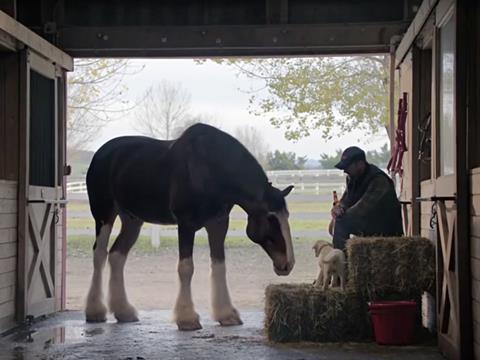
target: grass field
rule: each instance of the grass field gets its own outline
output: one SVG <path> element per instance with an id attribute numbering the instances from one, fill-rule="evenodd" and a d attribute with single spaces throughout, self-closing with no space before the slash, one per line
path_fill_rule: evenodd
<path id="1" fill-rule="evenodd" d="M 161 252 L 167 249 L 177 249 L 178 245 L 177 237 L 166 236 L 162 236 L 159 247 L 153 247 L 149 236 L 140 236 L 132 250 L 134 254 L 143 255 L 153 255 Z M 84 235 L 76 235 L 74 236 L 69 236 L 67 246 L 68 252 L 68 256 L 90 256 L 92 253 L 92 249 L 94 240 L 92 236 Z M 225 246 L 228 248 L 245 248 L 259 246 L 256 244 L 246 237 L 240 237 L 234 236 L 226 238 Z M 208 241 L 206 237 L 202 236 L 197 236 L 195 239 L 195 247 L 208 247 Z M 293 241 L 296 243 L 312 243 L 312 238 L 297 238 Z M 114 242 L 112 239 L 110 245 Z"/>
<path id="2" fill-rule="evenodd" d="M 331 208 L 331 203 L 327 202 L 292 202 L 288 203 L 289 213 L 301 212 L 316 213 L 329 212 Z M 81 212 L 79 211 L 90 212 L 89 204 L 86 202 L 73 201 L 68 204 L 68 211 Z M 244 214 L 244 211 L 240 207 L 236 206 L 232 210 L 232 214 Z"/>
<path id="3" fill-rule="evenodd" d="M 304 220 L 290 219 L 289 223 L 292 231 L 320 230 L 324 230 L 328 225 L 328 221 L 324 219 L 314 220 Z M 75 218 L 67 220 L 67 226 L 71 229 L 94 229 L 94 220 L 91 218 Z M 247 223 L 246 219 L 231 219 L 229 227 L 230 230 L 241 230 L 245 229 Z M 160 225 L 161 230 L 176 230 L 176 225 Z M 117 220 L 114 227 L 120 229 L 121 225 L 120 220 Z M 143 228 L 151 228 L 152 224 L 145 223 Z"/>
<path id="4" fill-rule="evenodd" d="M 94 221 L 89 212 L 88 202 L 69 202 L 67 216 L 67 227 L 71 230 L 91 230 L 92 235 L 68 235 L 68 250 L 70 255 L 82 255 L 86 254 L 90 255 L 93 244 L 93 237 Z M 303 219 L 295 218 L 295 213 L 325 213 L 330 211 L 330 203 L 322 202 L 317 203 L 313 202 L 293 202 L 289 204 L 290 216 L 290 222 L 291 231 L 293 236 L 298 232 L 308 232 L 325 231 L 329 221 L 325 219 Z M 160 247 L 156 248 L 152 246 L 150 236 L 141 235 L 134 248 L 135 253 L 148 254 L 153 254 L 167 248 L 177 247 L 177 236 L 171 236 L 171 231 L 176 231 L 176 225 L 162 225 L 160 228 Z M 236 206 L 233 210 L 230 222 L 229 230 L 244 232 L 246 227 L 246 218 L 238 218 L 246 215 L 243 210 Z M 227 247 L 239 247 L 256 246 L 245 236 L 228 236 L 226 242 Z M 200 235 L 196 237 L 195 246 L 208 246 L 206 237 Z M 113 228 L 120 229 L 121 223 L 118 218 Z M 145 223 L 143 228 L 148 229 L 153 225 Z M 162 235 L 162 231 L 170 231 L 169 236 Z M 72 212 L 77 212 L 77 217 L 72 217 Z M 295 238 L 295 241 L 302 241 L 301 239 Z"/>

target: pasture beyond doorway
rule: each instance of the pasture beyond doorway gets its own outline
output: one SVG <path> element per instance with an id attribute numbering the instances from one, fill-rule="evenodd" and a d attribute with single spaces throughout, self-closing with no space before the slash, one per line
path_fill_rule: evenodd
<path id="1" fill-rule="evenodd" d="M 240 309 L 263 309 L 264 289 L 268 284 L 283 282 L 312 282 L 317 275 L 318 267 L 312 248 L 315 241 L 322 238 L 328 240 L 327 226 L 330 218 L 331 196 L 330 191 L 315 195 L 298 193 L 291 194 L 287 199 L 290 212 L 290 222 L 296 260 L 296 266 L 288 277 L 280 277 L 275 275 L 271 261 L 261 248 L 245 237 L 246 215 L 240 208 L 235 207 L 231 214 L 231 223 L 226 242 L 226 259 L 228 282 L 234 304 Z M 149 223 L 144 225 L 141 236 L 135 245 L 127 261 L 125 275 L 128 294 L 133 304 L 140 310 L 172 309 L 175 299 L 177 286 L 176 279 L 177 247 L 176 226 L 163 226 L 160 230 L 160 247 L 153 247 L 150 235 L 152 230 Z M 68 256 L 67 261 L 67 309 L 82 309 L 93 269 L 92 260 L 92 247 L 94 239 L 94 223 L 89 211 L 87 198 L 71 199 L 67 211 Z M 192 282 L 193 297 L 196 307 L 203 310 L 209 309 L 209 268 L 210 264 L 207 240 L 204 231 L 199 231 L 195 242 L 194 255 L 195 273 Z M 116 221 L 114 233 L 119 231 L 120 220 Z"/>

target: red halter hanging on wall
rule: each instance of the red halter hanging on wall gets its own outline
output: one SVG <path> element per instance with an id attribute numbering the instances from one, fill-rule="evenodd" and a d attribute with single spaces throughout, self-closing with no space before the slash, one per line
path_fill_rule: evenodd
<path id="1" fill-rule="evenodd" d="M 395 143 L 393 148 L 391 152 L 391 157 L 386 169 L 390 172 L 393 178 L 396 174 L 403 175 L 403 170 L 402 165 L 404 152 L 407 151 L 405 140 L 405 129 L 408 110 L 407 95 L 404 91 L 403 96 L 399 101 L 398 112 L 398 122 L 396 131 L 395 136 Z"/>

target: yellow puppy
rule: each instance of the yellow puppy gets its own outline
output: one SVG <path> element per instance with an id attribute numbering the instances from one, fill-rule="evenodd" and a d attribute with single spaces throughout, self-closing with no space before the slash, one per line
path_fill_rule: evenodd
<path id="1" fill-rule="evenodd" d="M 318 287 L 322 286 L 323 290 L 326 290 L 327 286 L 332 287 L 339 279 L 341 289 L 344 290 L 345 259 L 345 255 L 342 250 L 333 248 L 332 244 L 323 240 L 318 240 L 312 248 L 315 252 L 315 256 L 319 258 L 319 266 L 320 270 L 317 279 L 314 284 L 314 285 Z"/>

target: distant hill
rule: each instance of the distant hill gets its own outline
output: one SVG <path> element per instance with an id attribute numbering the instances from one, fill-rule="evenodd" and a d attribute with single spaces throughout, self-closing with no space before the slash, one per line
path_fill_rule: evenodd
<path id="1" fill-rule="evenodd" d="M 94 154 L 94 151 L 74 150 L 69 150 L 67 155 L 68 159 L 67 163 L 72 167 L 72 172 L 66 181 L 70 182 L 77 181 L 81 181 L 85 180 L 86 172 Z"/>

